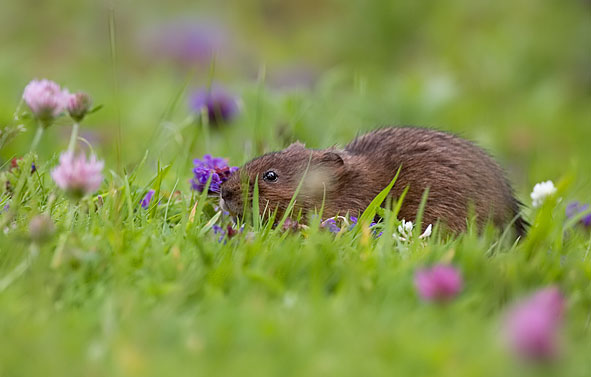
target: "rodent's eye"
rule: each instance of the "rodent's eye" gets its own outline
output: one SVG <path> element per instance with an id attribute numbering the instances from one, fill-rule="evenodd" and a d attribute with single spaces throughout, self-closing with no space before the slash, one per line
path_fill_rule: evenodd
<path id="1" fill-rule="evenodd" d="M 278 176 L 274 171 L 270 170 L 268 171 L 266 171 L 263 175 L 263 179 L 268 182 L 276 182 L 278 178 Z"/>

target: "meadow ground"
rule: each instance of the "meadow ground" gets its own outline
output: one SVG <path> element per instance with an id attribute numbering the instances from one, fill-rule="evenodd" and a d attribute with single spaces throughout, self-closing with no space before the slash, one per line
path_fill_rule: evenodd
<path id="1" fill-rule="evenodd" d="M 591 235 L 584 210 L 573 217 L 566 212 L 571 202 L 591 203 L 591 74 L 589 2 L 573 1 L 538 3 L 525 0 L 504 3 L 457 0 L 438 4 L 380 1 L 230 1 L 198 5 L 178 0 L 166 2 L 114 1 L 85 3 L 64 0 L 33 5 L 25 1 L 3 4 L 0 14 L 0 169 L 0 376 L 292 375 L 297 376 L 423 375 L 430 376 L 591 376 Z M 428 238 L 397 239 L 399 221 L 386 211 L 380 237 L 363 225 L 336 234 L 313 223 L 304 231 L 283 232 L 252 218 L 232 237 L 222 234 L 232 222 L 217 209 L 217 200 L 191 189 L 193 160 L 207 153 L 228 159 L 233 166 L 299 139 L 314 148 L 345 144 L 360 132 L 395 123 L 429 126 L 458 133 L 486 148 L 505 167 L 532 228 L 519 243 L 491 228 L 451 237 L 435 232 Z M 101 108 L 81 121 L 77 148 L 104 160 L 100 187 L 79 201 L 67 196 L 50 175 L 61 153 L 68 149 L 73 121 L 64 115 L 46 129 L 33 153 L 30 149 L 37 125 L 21 98 L 25 85 L 34 78 L 49 78 L 74 91 L 86 91 Z M 518 304 L 549 286 L 560 291 L 562 314 L 553 332 L 550 356 L 528 362 L 507 340 L 507 318 Z M 462 275 L 461 291 L 444 304 L 423 299 L 415 286 L 416 271 L 437 264 L 452 265 Z M 220 126 L 195 109 L 199 90 L 212 84 L 227 90 L 232 115 Z M 535 209 L 529 194 L 536 183 L 552 179 L 558 190 Z M 151 189 L 155 196 L 142 207 L 142 201 Z M 40 213 L 51 217 L 51 223 L 38 220 Z"/>

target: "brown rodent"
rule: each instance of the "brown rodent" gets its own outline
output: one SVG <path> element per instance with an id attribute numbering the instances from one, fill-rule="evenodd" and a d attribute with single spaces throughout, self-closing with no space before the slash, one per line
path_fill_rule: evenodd
<path id="1" fill-rule="evenodd" d="M 430 188 L 423 216 L 423 225 L 439 223 L 453 232 L 460 232 L 466 229 L 470 206 L 473 206 L 478 226 L 482 227 L 489 219 L 499 227 L 504 227 L 513 220 L 517 235 L 523 235 L 527 223 L 519 216 L 520 202 L 516 200 L 502 169 L 486 152 L 472 143 L 449 133 L 417 127 L 380 128 L 359 137 L 342 149 L 331 148 L 323 150 L 306 149 L 302 143 L 294 143 L 284 150 L 266 154 L 247 163 L 231 176 L 221 187 L 222 207 L 237 215 L 242 214 L 243 204 L 241 182 L 250 182 L 250 193 L 257 176 L 258 182 L 260 212 L 270 213 L 277 209 L 279 217 L 283 214 L 306 171 L 300 191 L 296 199 L 295 214 L 301 209 L 305 213 L 319 212 L 323 204 L 323 218 L 342 215 L 358 216 L 369 204 L 392 180 L 401 165 L 400 174 L 390 194 L 397 198 L 409 186 L 398 215 L 400 219 L 414 221 L 425 189 Z"/>

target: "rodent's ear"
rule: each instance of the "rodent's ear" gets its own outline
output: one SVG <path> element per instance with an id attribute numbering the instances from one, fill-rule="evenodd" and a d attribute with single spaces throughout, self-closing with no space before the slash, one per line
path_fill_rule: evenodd
<path id="1" fill-rule="evenodd" d="M 306 149 L 304 144 L 298 141 L 296 141 L 286 148 L 285 151 L 293 151 L 304 150 Z"/>
<path id="2" fill-rule="evenodd" d="M 322 154 L 319 159 L 320 163 L 325 164 L 329 164 L 335 166 L 340 166 L 344 165 L 344 161 L 340 155 L 338 153 L 330 151 L 327 151 Z"/>

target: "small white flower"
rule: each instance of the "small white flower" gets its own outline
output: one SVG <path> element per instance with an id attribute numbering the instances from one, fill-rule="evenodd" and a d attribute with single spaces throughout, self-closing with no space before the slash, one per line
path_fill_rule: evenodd
<path id="1" fill-rule="evenodd" d="M 401 235 L 394 234 L 394 238 L 396 238 L 402 241 L 409 241 L 412 236 L 412 232 L 414 228 L 414 224 L 410 221 L 405 221 L 403 218 L 401 225 L 398 226 L 398 233 Z M 425 231 L 417 238 L 422 239 L 426 238 L 430 236 L 432 232 L 432 224 L 429 224 Z"/>
<path id="2" fill-rule="evenodd" d="M 409 238 L 412 233 L 413 227 L 414 229 L 414 224 L 410 221 L 405 221 L 403 218 L 401 225 L 398 226 L 398 231 L 403 237 L 408 238 Z"/>
<path id="3" fill-rule="evenodd" d="M 553 195 L 557 190 L 552 181 L 549 180 L 545 182 L 537 183 L 534 187 L 532 192 L 530 195 L 532 202 L 533 207 L 537 208 L 537 207 L 541 206 L 547 197 Z"/>
<path id="4" fill-rule="evenodd" d="M 419 237 L 419 239 L 423 239 L 429 237 L 431 235 L 432 231 L 432 224 L 429 224 L 427 228 L 425 230 Z"/>

